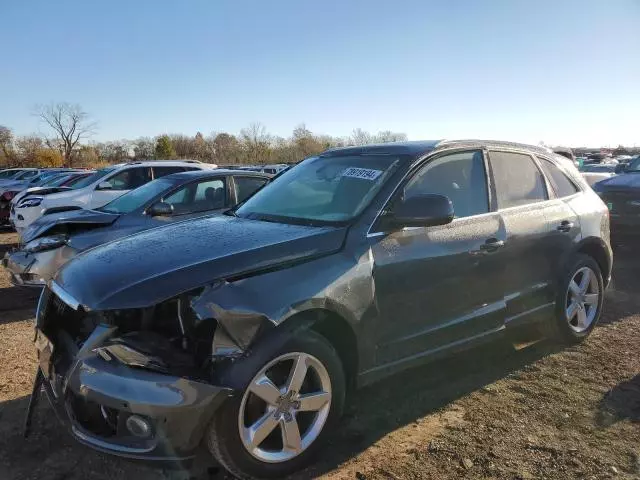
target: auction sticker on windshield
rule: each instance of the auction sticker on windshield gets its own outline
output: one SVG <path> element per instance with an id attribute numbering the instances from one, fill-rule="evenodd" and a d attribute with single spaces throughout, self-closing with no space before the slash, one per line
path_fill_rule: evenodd
<path id="1" fill-rule="evenodd" d="M 383 172 L 379 170 L 367 169 L 363 168 L 351 167 L 345 170 L 342 174 L 343 177 L 348 177 L 355 178 L 364 179 L 372 181 L 377 179 Z"/>

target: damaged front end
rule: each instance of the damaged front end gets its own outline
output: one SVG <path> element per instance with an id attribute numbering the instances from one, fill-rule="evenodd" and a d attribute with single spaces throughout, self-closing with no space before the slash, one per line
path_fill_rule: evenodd
<path id="1" fill-rule="evenodd" d="M 35 342 L 38 351 L 39 369 L 36 384 L 41 381 L 48 398 L 61 419 L 79 441 L 96 449 L 121 456 L 140 459 L 179 461 L 192 458 L 216 409 L 233 393 L 233 388 L 220 381 L 221 371 L 226 364 L 242 356 L 249 342 L 259 331 L 262 319 L 251 318 L 243 322 L 243 335 L 213 318 L 200 318 L 195 306 L 203 289 L 188 293 L 149 308 L 99 312 L 87 310 L 53 281 L 49 287 L 44 289 L 38 305 Z M 30 423 L 31 408 L 25 425 Z"/>

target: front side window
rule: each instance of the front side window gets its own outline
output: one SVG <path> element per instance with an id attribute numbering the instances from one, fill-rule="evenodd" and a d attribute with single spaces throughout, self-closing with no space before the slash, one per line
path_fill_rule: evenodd
<path id="1" fill-rule="evenodd" d="M 540 158 L 540 165 L 552 186 L 556 194 L 556 196 L 560 198 L 572 195 L 578 191 L 577 187 L 574 184 L 554 163 L 544 158 Z"/>
<path id="2" fill-rule="evenodd" d="M 405 199 L 416 195 L 429 194 L 438 194 L 446 196 L 451 200 L 456 218 L 466 217 L 489 212 L 487 181 L 482 151 L 468 151 L 441 156 L 430 162 L 419 171 L 406 185 L 403 194 Z"/>
<path id="3" fill-rule="evenodd" d="M 226 203 L 225 182 L 221 179 L 210 179 L 205 181 L 191 183 L 169 195 L 163 201 L 172 205 L 175 214 L 183 214 L 224 208 Z"/>
<path id="4" fill-rule="evenodd" d="M 495 185 L 498 207 L 500 209 L 524 205 L 545 200 L 548 198 L 544 179 L 532 157 L 526 154 L 507 152 L 493 151 L 489 154 Z"/>
<path id="5" fill-rule="evenodd" d="M 343 223 L 353 219 L 366 207 L 402 161 L 400 155 L 367 155 L 321 156 L 309 158 L 294 168 L 282 174 L 252 196 L 234 212 L 240 217 L 277 222 L 310 225 L 321 225 Z"/>
<path id="6" fill-rule="evenodd" d="M 175 183 L 166 179 L 159 179 L 148 183 L 136 189 L 130 191 L 107 204 L 98 210 L 109 213 L 127 214 L 145 205 L 154 198 L 170 188 Z"/>
<path id="7" fill-rule="evenodd" d="M 136 168 L 130 168 L 122 171 L 116 174 L 108 180 L 112 187 L 111 190 L 132 190 L 143 185 L 151 180 L 150 175 L 149 168 L 145 167 L 138 167 Z"/>
<path id="8" fill-rule="evenodd" d="M 236 187 L 236 194 L 238 203 L 242 202 L 245 200 L 266 183 L 266 179 L 255 177 L 243 177 L 235 176 L 234 179 Z"/>

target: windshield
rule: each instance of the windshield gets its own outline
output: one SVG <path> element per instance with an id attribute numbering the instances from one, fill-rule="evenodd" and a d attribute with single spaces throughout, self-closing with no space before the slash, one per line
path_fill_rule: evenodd
<path id="1" fill-rule="evenodd" d="M 625 170 L 627 172 L 640 172 L 640 156 L 639 156 L 630 161 L 630 162 Z"/>
<path id="2" fill-rule="evenodd" d="M 16 178 L 19 174 L 25 172 L 22 170 L 7 170 L 0 172 L 0 179 L 12 179 Z"/>
<path id="3" fill-rule="evenodd" d="M 144 205 L 158 195 L 170 188 L 175 184 L 173 181 L 163 178 L 150 182 L 117 198 L 103 207 L 96 210 L 108 213 L 116 213 L 123 214 L 130 213 Z"/>
<path id="4" fill-rule="evenodd" d="M 66 173 L 65 174 L 61 174 L 48 178 L 39 185 L 42 186 L 48 186 L 46 187 L 58 186 L 68 179 L 72 174 Z"/>
<path id="5" fill-rule="evenodd" d="M 284 173 L 247 200 L 235 213 L 240 217 L 288 223 L 317 224 L 341 223 L 352 219 L 364 209 L 400 163 L 399 157 L 386 155 L 368 156 L 313 157 Z"/>
<path id="6" fill-rule="evenodd" d="M 77 189 L 85 187 L 92 184 L 97 180 L 116 170 L 117 168 L 111 167 L 101 169 L 79 181 L 73 185 L 72 189 Z"/>
<path id="7" fill-rule="evenodd" d="M 22 171 L 12 177 L 15 180 L 25 180 L 37 174 L 38 173 L 32 170 L 25 170 L 27 171 Z"/>

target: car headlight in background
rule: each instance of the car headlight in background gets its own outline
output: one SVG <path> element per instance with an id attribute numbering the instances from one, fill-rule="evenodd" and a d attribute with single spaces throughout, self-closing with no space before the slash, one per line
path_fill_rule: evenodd
<path id="1" fill-rule="evenodd" d="M 62 234 L 58 234 L 39 238 L 33 240 L 29 242 L 25 245 L 24 250 L 30 253 L 34 253 L 38 252 L 52 249 L 57 248 L 66 244 L 67 239 L 66 235 Z"/>
<path id="2" fill-rule="evenodd" d="M 19 203 L 16 208 L 20 208 L 35 207 L 40 205 L 43 199 L 42 197 L 31 197 L 19 202 Z"/>

